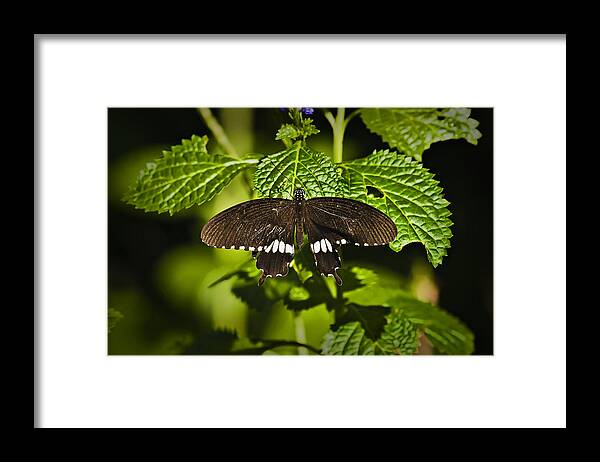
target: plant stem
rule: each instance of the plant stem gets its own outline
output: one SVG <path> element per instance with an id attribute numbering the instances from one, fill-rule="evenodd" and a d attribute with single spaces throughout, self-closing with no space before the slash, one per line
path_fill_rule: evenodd
<path id="1" fill-rule="evenodd" d="M 294 319 L 295 335 L 297 343 L 302 343 L 306 344 L 306 335 L 304 322 L 300 312 L 294 312 Z M 297 350 L 299 355 L 309 355 L 307 348 L 303 346 L 298 346 Z"/>
<path id="2" fill-rule="evenodd" d="M 331 125 L 333 132 L 333 163 L 341 163 L 343 160 L 343 138 L 346 125 L 345 116 L 345 108 L 338 108 L 336 116 L 334 117 L 331 112 L 325 110 L 325 116 Z M 341 293 L 336 285 L 334 288 L 334 297 L 338 297 Z M 349 119 L 356 114 L 352 113 Z"/>
<path id="3" fill-rule="evenodd" d="M 335 119 L 333 115 L 330 111 L 326 110 L 324 110 L 324 115 L 330 124 L 333 129 L 335 124 Z"/>
<path id="4" fill-rule="evenodd" d="M 249 338 L 254 343 L 262 342 L 263 343 L 268 344 L 268 350 L 283 346 L 298 346 L 303 347 L 317 355 L 320 354 L 320 350 L 308 344 L 302 344 L 298 342 L 294 341 L 284 340 L 268 340 L 257 338 Z M 235 351 L 239 354 L 260 354 L 264 351 L 265 347 L 257 347 L 255 348 L 251 348 Z"/>
<path id="5" fill-rule="evenodd" d="M 197 108 L 197 110 L 221 147 L 229 156 L 239 158 L 239 155 L 237 150 L 233 144 L 229 139 L 224 128 L 215 117 L 209 108 Z M 247 191 L 248 198 L 253 198 L 253 186 L 246 169 L 242 174 L 242 178 L 245 184 Z M 242 144 L 248 144 L 247 142 Z"/>
<path id="6" fill-rule="evenodd" d="M 221 125 L 214 116 L 209 108 L 197 108 L 198 111 L 210 130 L 213 134 L 218 143 L 223 149 L 226 153 L 232 157 L 239 157 L 237 150 L 235 148 L 230 141 Z"/>
<path id="7" fill-rule="evenodd" d="M 343 159 L 343 139 L 345 127 L 344 119 L 345 115 L 345 108 L 338 108 L 336 116 L 332 126 L 333 128 L 333 163 L 341 163 Z"/>
<path id="8" fill-rule="evenodd" d="M 344 300 L 343 293 L 339 286 L 333 283 L 334 289 L 334 297 L 335 299 L 333 311 L 333 315 L 334 323 L 336 323 L 340 320 L 343 313 Z"/>
<path id="9" fill-rule="evenodd" d="M 360 113 L 360 109 L 358 109 L 354 111 L 345 119 L 344 124 L 344 129 L 352 119 Z"/>
<path id="10" fill-rule="evenodd" d="M 295 337 L 297 342 L 306 344 L 306 334 L 304 322 L 301 316 L 301 312 L 293 312 L 294 319 L 294 323 Z M 299 276 L 300 270 L 295 260 L 292 260 L 291 267 Z M 307 355 L 308 351 L 305 347 L 299 346 L 298 349 L 298 355 Z"/>

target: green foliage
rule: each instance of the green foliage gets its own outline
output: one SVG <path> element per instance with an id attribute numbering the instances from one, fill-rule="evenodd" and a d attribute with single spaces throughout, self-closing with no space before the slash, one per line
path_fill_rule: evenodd
<path id="1" fill-rule="evenodd" d="M 464 138 L 470 143 L 475 145 L 482 134 L 476 129 L 480 122 L 468 117 L 472 110 L 464 108 L 447 108 L 443 109 L 427 108 L 363 108 L 360 112 L 365 125 L 373 132 L 381 136 L 390 146 L 420 161 L 423 153 L 432 143 L 452 139 Z"/>
<path id="2" fill-rule="evenodd" d="M 420 162 L 422 154 L 433 142 L 462 138 L 475 145 L 480 135 L 469 109 L 360 109 L 360 115 L 367 126 L 400 152 L 385 150 L 348 162 L 333 163 L 329 156 L 308 146 L 305 141 L 307 137 L 319 132 L 312 121 L 293 108 L 288 112 L 294 124 L 283 124 L 274 137 L 284 143 L 286 149 L 272 154 L 241 158 L 234 158 L 207 152 L 207 136 L 193 136 L 145 166 L 123 200 L 145 211 L 172 214 L 195 205 L 204 204 L 218 194 L 242 171 L 255 166 L 252 186 L 259 197 L 276 197 L 291 198 L 296 187 L 304 189 L 307 198 L 327 196 L 346 197 L 365 202 L 379 209 L 391 218 L 397 226 L 398 234 L 390 246 L 396 253 L 409 243 L 418 242 L 425 247 L 429 262 L 436 268 L 447 254 L 452 236 L 449 205 L 437 180 Z M 177 338 L 170 350 L 188 354 L 274 354 L 299 347 L 327 355 L 411 355 L 419 352 L 422 341 L 429 340 L 436 354 L 471 355 L 474 345 L 473 334 L 463 323 L 439 307 L 417 300 L 400 285 L 401 278 L 394 272 L 345 263 L 339 271 L 345 283 L 340 287 L 317 274 L 309 247 L 305 246 L 295 256 L 287 277 L 270 279 L 262 286 L 257 285 L 260 272 L 252 259 L 214 281 L 206 291 L 228 280 L 233 295 L 254 312 L 259 314 L 283 307 L 298 316 L 308 310 L 323 312 L 322 327 L 311 341 L 315 347 L 321 335 L 329 328 L 321 343 L 321 351 L 295 340 L 240 337 L 236 331 L 219 329 L 191 333 Z M 109 312 L 109 333 L 124 315 L 111 308 Z M 198 278 L 203 278 L 208 267 L 196 276 L 193 270 L 188 272 L 194 289 Z M 333 315 L 334 321 L 326 324 L 329 314 Z"/>
<path id="3" fill-rule="evenodd" d="M 406 316 L 402 311 L 394 311 L 385 327 L 380 339 L 377 341 L 377 345 L 384 354 L 409 355 L 417 352 L 419 345 L 418 331 L 416 327 Z"/>
<path id="4" fill-rule="evenodd" d="M 408 293 L 399 290 L 394 296 L 389 298 L 388 302 L 395 314 L 403 313 L 411 323 L 424 332 L 438 353 L 453 355 L 470 355 L 474 349 L 474 335 L 464 324 L 451 314 L 432 304 L 417 300 Z"/>
<path id="5" fill-rule="evenodd" d="M 373 322 L 374 316 L 380 316 L 384 307 L 373 306 L 360 308 L 356 305 L 352 309 L 356 312 L 362 310 L 361 320 L 349 322 L 329 331 L 323 339 L 322 354 L 352 355 L 357 354 L 400 355 L 411 355 L 416 353 L 420 346 L 420 333 L 422 332 L 434 347 L 434 352 L 439 354 L 460 355 L 470 355 L 473 351 L 473 335 L 470 330 L 454 317 L 437 307 L 414 299 L 409 294 L 404 294 L 389 302 L 392 306 L 390 313 L 384 318 L 386 323 L 382 330 L 380 335 L 374 338 L 368 335 L 369 323 Z"/>
<path id="6" fill-rule="evenodd" d="M 359 322 L 352 322 L 341 326 L 338 330 L 328 332 L 324 338 L 322 346 L 322 353 L 328 355 L 374 355 L 374 344 L 366 335 L 365 331 L 361 326 Z"/>
<path id="7" fill-rule="evenodd" d="M 217 329 L 209 331 L 198 332 L 185 344 L 179 345 L 179 351 L 175 354 L 196 355 L 262 355 L 266 353 L 272 353 L 277 349 L 284 347 L 301 347 L 314 354 L 319 354 L 318 350 L 311 346 L 300 342 L 287 340 L 240 337 L 236 331 L 225 329 Z"/>
<path id="8" fill-rule="evenodd" d="M 333 327 L 334 329 L 353 322 L 359 322 L 368 338 L 375 341 L 381 336 L 385 328 L 387 321 L 387 315 L 391 312 L 389 307 L 374 305 L 362 305 L 349 302 L 345 300 L 344 304 L 337 307 L 336 316 L 336 321 Z"/>
<path id="9" fill-rule="evenodd" d="M 299 130 L 292 124 L 283 124 L 276 134 L 276 140 L 281 140 L 292 141 L 296 139 L 301 136 Z"/>
<path id="10" fill-rule="evenodd" d="M 294 275 L 289 279 L 294 283 L 284 299 L 285 308 L 295 311 L 307 310 L 318 306 L 324 304 L 329 308 L 335 305 L 335 300 L 330 291 L 324 278 L 319 275 L 312 260 L 312 254 L 308 245 L 306 245 L 297 253 L 291 268 Z"/>
<path id="11" fill-rule="evenodd" d="M 293 265 L 288 277 L 270 280 L 259 288 L 257 284 L 259 273 L 252 260 L 214 282 L 211 286 L 234 278 L 232 292 L 253 310 L 262 311 L 271 308 L 282 300 L 286 308 L 295 311 L 310 309 L 323 304 L 330 310 L 336 310 L 336 322 L 326 338 L 336 337 L 334 350 L 340 355 L 344 351 L 356 351 L 350 347 L 346 348 L 344 341 L 355 342 L 348 329 L 343 330 L 337 339 L 336 332 L 348 325 L 359 324 L 360 328 L 352 331 L 354 336 L 363 335 L 377 347 L 372 354 L 410 354 L 418 348 L 417 331 L 423 332 L 432 343 L 437 353 L 459 355 L 470 354 L 473 350 L 473 333 L 457 319 L 438 307 L 418 300 L 391 282 L 383 281 L 374 271 L 358 266 L 350 266 L 342 273 L 345 279 L 344 285 L 339 288 L 339 298 L 332 297 L 324 279 L 306 269 L 308 252 L 305 246 L 299 255 L 297 264 Z M 367 300 L 371 300 L 381 305 L 363 304 Z M 366 352 L 369 343 L 364 341 Z M 322 351 L 327 355 L 328 348 Z"/>
<path id="12" fill-rule="evenodd" d="M 183 140 L 181 145 L 173 146 L 171 151 L 163 151 L 163 156 L 153 162 L 148 163 L 145 169 L 140 172 L 135 185 L 128 192 L 124 198 L 126 202 L 146 211 L 175 213 L 189 207 L 202 204 L 210 200 L 226 186 L 241 171 L 258 163 L 257 159 L 253 158 L 237 159 L 215 154 L 209 154 L 206 147 L 208 140 L 206 136 L 201 137 L 193 135 L 191 140 Z"/>
<path id="13" fill-rule="evenodd" d="M 356 279 L 349 285 L 341 286 L 344 305 L 338 308 L 337 322 L 328 336 L 334 335 L 334 331 L 354 322 L 358 322 L 366 336 L 375 343 L 374 354 L 413 354 L 419 346 L 418 336 L 421 331 L 433 345 L 435 354 L 467 355 L 472 353 L 474 348 L 474 337 L 470 329 L 456 318 L 439 307 L 416 299 L 412 295 L 395 284 L 383 280 L 374 272 L 364 268 L 352 266 L 343 274 L 356 274 Z"/>
<path id="14" fill-rule="evenodd" d="M 274 280 L 272 284 L 266 284 L 262 287 L 258 286 L 257 282 L 260 272 L 255 266 L 255 262 L 253 259 L 244 263 L 237 269 L 227 274 L 210 284 L 209 288 L 213 287 L 218 284 L 225 281 L 232 280 L 232 293 L 243 302 L 247 304 L 249 308 L 261 311 L 269 309 L 276 303 L 287 295 L 292 287 L 292 283 L 287 278 Z"/>
<path id="15" fill-rule="evenodd" d="M 450 227 L 452 223 L 449 218 L 450 212 L 447 207 L 450 203 L 442 196 L 442 191 L 433 175 L 418 162 L 409 157 L 385 150 L 377 151 L 366 157 L 341 164 L 343 174 L 349 185 L 349 197 L 365 202 L 377 208 L 388 215 L 396 224 L 398 231 L 397 238 L 389 245 L 393 250 L 398 251 L 411 242 L 419 242 L 425 246 L 429 260 L 434 267 L 440 264 L 450 245 L 451 232 Z"/>
<path id="16" fill-rule="evenodd" d="M 111 332 L 117 324 L 124 316 L 121 312 L 113 308 L 109 308 L 108 311 L 108 333 L 112 333 Z"/>
<path id="17" fill-rule="evenodd" d="M 317 275 L 315 271 L 309 269 L 310 251 L 306 245 L 296 256 L 293 264 L 287 277 L 268 280 L 263 286 L 258 286 L 257 282 L 260 272 L 255 265 L 255 261 L 251 260 L 245 263 L 238 269 L 225 275 L 212 283 L 210 287 L 233 278 L 232 292 L 251 309 L 262 311 L 270 309 L 278 302 L 282 302 L 286 308 L 295 311 L 307 310 L 322 304 L 332 307 L 336 303 L 323 278 Z"/>
<path id="18" fill-rule="evenodd" d="M 278 130 L 275 140 L 281 140 L 285 142 L 292 142 L 298 139 L 305 140 L 309 136 L 316 134 L 320 132 L 315 126 L 312 119 L 308 118 L 309 119 L 301 119 L 297 125 L 289 124 L 285 124 Z"/>
<path id="19" fill-rule="evenodd" d="M 339 174 L 331 160 L 323 153 L 315 151 L 302 142 L 298 140 L 289 148 L 274 154 L 263 157 L 257 167 L 254 178 L 255 187 L 261 197 L 279 197 L 292 198 L 295 187 L 304 189 L 306 197 L 333 196 L 345 196 L 347 188 L 344 180 Z"/>
<path id="20" fill-rule="evenodd" d="M 295 140 L 305 141 L 307 137 L 319 133 L 320 131 L 314 124 L 313 120 L 310 118 L 304 118 L 302 112 L 297 108 L 288 108 L 288 115 L 293 122 L 293 124 L 283 124 L 277 133 L 275 139 L 283 141 L 287 148 Z"/>

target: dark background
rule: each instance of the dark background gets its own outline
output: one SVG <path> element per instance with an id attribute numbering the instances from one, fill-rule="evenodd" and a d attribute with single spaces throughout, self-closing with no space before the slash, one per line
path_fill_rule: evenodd
<path id="1" fill-rule="evenodd" d="M 109 108 L 108 113 L 108 165 L 109 169 L 108 234 L 108 279 L 109 305 L 117 299 L 122 306 L 128 297 L 148 308 L 141 315 L 125 313 L 120 342 L 115 342 L 113 353 L 124 354 L 126 337 L 142 337 L 149 345 L 166 330 L 172 329 L 176 331 L 207 328 L 207 322 L 192 312 L 174 308 L 171 300 L 156 284 L 156 266 L 158 260 L 178 245 L 202 246 L 198 238 L 199 230 L 208 217 L 189 212 L 176 215 L 145 213 L 123 203 L 120 199 L 128 184 L 134 183 L 138 171 L 149 161 L 160 156 L 161 149 L 168 149 L 195 134 L 211 136 L 195 108 Z M 432 270 L 439 292 L 439 305 L 462 320 L 475 333 L 475 354 L 486 355 L 493 354 L 493 110 L 489 108 L 472 108 L 471 117 L 481 122 L 478 128 L 483 135 L 476 146 L 462 140 L 453 140 L 435 143 L 423 155 L 423 165 L 434 173 L 450 203 L 453 236 L 450 249 L 442 264 Z M 257 136 L 254 142 L 254 152 L 276 153 L 284 147 L 273 138 L 285 115 L 275 107 L 254 109 L 252 127 Z M 345 159 L 370 154 L 373 150 L 389 148 L 377 135 L 370 133 L 358 117 L 349 123 L 345 136 Z M 390 256 L 390 249 L 375 249 L 367 257 L 405 275 L 409 274 L 415 261 L 425 261 L 425 250 L 421 244 L 409 244 L 400 253 Z M 314 117 L 316 125 L 323 131 L 315 140 L 324 151 L 330 143 L 329 126 L 320 111 L 316 109 Z M 145 354 L 141 341 L 130 348 L 130 354 Z M 346 253 L 350 259 L 355 249 L 349 248 Z M 128 325 L 125 320 L 138 319 Z M 218 118 L 220 110 L 213 110 Z M 125 298 L 118 294 L 129 293 Z"/>

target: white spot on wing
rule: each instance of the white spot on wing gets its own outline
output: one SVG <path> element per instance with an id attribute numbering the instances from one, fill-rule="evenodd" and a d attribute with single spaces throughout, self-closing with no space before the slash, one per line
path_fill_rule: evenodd
<path id="1" fill-rule="evenodd" d="M 288 244 L 285 244 L 285 252 L 291 254 L 295 253 L 294 252 L 294 249 L 292 245 Z"/>
<path id="2" fill-rule="evenodd" d="M 329 240 L 327 239 L 325 239 L 325 242 L 329 251 L 329 252 L 333 252 L 333 249 L 331 244 Z"/>
<path id="3" fill-rule="evenodd" d="M 355 243 L 356 247 L 357 246 L 361 245 L 359 243 Z"/>
<path id="4" fill-rule="evenodd" d="M 320 242 L 321 248 L 321 250 L 325 253 L 326 253 L 328 249 L 326 245 L 326 239 L 322 238 Z"/>
<path id="5" fill-rule="evenodd" d="M 267 247 L 265 247 L 265 252 L 268 253 L 270 252 L 271 248 L 273 245 L 273 243 L 272 243 Z"/>
<path id="6" fill-rule="evenodd" d="M 248 247 L 249 252 L 250 251 L 254 251 L 256 249 L 253 247 Z"/>
<path id="7" fill-rule="evenodd" d="M 284 253 L 285 249 L 285 243 L 282 241 L 280 241 L 279 244 L 279 251 L 280 253 Z"/>
<path id="8" fill-rule="evenodd" d="M 239 249 L 241 250 L 245 250 L 245 246 L 240 246 Z"/>
<path id="9" fill-rule="evenodd" d="M 313 251 L 315 254 L 319 252 L 320 250 L 320 243 L 321 242 L 317 241 L 313 244 Z"/>
<path id="10" fill-rule="evenodd" d="M 348 242 L 344 239 L 341 239 L 341 244 L 345 244 Z"/>
<path id="11" fill-rule="evenodd" d="M 272 252 L 275 253 L 278 251 L 279 244 L 279 240 L 277 239 L 276 238 L 272 244 L 273 248 L 272 247 Z"/>
<path id="12" fill-rule="evenodd" d="M 233 245 L 229 248 L 231 249 L 235 249 L 235 245 Z"/>
<path id="13" fill-rule="evenodd" d="M 257 250 L 260 251 L 262 251 L 263 247 L 262 246 L 258 246 Z"/>
<path id="14" fill-rule="evenodd" d="M 369 244 L 367 243 L 362 244 L 365 246 L 369 246 Z"/>

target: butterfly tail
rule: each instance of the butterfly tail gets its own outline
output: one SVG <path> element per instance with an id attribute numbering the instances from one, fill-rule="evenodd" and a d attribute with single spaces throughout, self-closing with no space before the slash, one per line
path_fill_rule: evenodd
<path id="1" fill-rule="evenodd" d="M 341 261 L 336 249 L 334 248 L 330 251 L 325 251 L 327 252 L 320 251 L 315 253 L 313 249 L 313 254 L 317 270 L 324 276 L 333 277 L 338 285 L 342 286 L 342 279 L 337 273 L 337 269 L 341 268 Z"/>
<path id="2" fill-rule="evenodd" d="M 262 285 L 267 277 L 285 277 L 289 271 L 289 266 L 293 258 L 293 254 L 277 252 L 275 253 L 259 252 L 256 261 L 256 267 L 262 271 L 261 275 L 258 282 L 258 285 Z"/>

